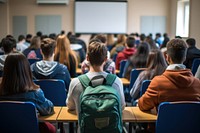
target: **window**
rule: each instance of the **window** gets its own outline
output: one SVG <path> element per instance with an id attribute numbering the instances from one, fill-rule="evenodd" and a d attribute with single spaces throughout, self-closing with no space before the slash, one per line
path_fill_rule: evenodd
<path id="1" fill-rule="evenodd" d="M 179 0 L 177 4 L 177 16 L 176 31 L 176 35 L 179 36 L 184 37 L 188 37 L 189 35 L 189 11 L 190 9 L 189 0 Z"/>

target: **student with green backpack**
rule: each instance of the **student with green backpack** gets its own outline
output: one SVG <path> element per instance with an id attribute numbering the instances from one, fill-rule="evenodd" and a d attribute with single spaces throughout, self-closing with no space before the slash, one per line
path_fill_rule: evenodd
<path id="1" fill-rule="evenodd" d="M 88 48 L 87 59 L 90 63 L 91 66 L 89 72 L 85 74 L 73 79 L 70 84 L 68 95 L 68 97 L 66 101 L 67 105 L 70 110 L 76 110 L 78 115 L 79 123 L 79 131 L 82 133 L 122 133 L 122 111 L 125 106 L 125 102 L 123 90 L 123 86 L 121 80 L 115 75 L 107 73 L 103 71 L 103 66 L 107 59 L 107 50 L 105 46 L 101 41 L 97 40 L 92 40 L 89 44 Z"/>

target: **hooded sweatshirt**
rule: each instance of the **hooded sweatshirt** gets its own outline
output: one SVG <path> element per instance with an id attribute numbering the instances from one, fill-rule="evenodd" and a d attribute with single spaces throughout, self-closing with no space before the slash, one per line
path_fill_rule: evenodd
<path id="1" fill-rule="evenodd" d="M 196 78 L 194 78 L 190 70 L 188 69 L 184 69 L 180 70 L 166 70 L 162 75 L 158 76 L 155 77 L 151 82 L 147 90 L 143 96 L 139 99 L 138 104 L 139 108 L 143 111 L 152 109 L 155 107 L 157 108 L 161 102 L 165 102 L 184 101 L 200 101 L 200 80 Z"/>
<path id="2" fill-rule="evenodd" d="M 1 55 L 0 58 L 0 70 L 3 71 L 4 65 L 5 60 L 8 55 L 7 54 L 5 55 Z"/>
<path id="3" fill-rule="evenodd" d="M 120 64 L 120 63 L 122 60 L 126 60 L 131 56 L 136 53 L 136 49 L 134 48 L 127 48 L 122 51 L 123 52 L 118 53 L 116 60 L 116 69 L 119 70 Z"/>
<path id="4" fill-rule="evenodd" d="M 64 81 L 65 83 L 66 89 L 68 90 L 71 79 L 70 75 L 66 66 L 57 62 L 53 61 L 47 61 L 41 60 L 43 61 L 39 61 L 31 65 L 31 69 L 33 73 L 34 78 L 39 79 L 60 79 Z"/>

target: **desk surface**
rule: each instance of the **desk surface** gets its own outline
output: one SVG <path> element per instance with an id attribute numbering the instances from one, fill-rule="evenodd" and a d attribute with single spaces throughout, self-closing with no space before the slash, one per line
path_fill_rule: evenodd
<path id="1" fill-rule="evenodd" d="M 57 119 L 57 121 L 68 122 L 77 122 L 78 120 L 78 118 L 76 114 L 76 111 L 70 111 L 69 112 L 68 107 L 63 107 Z"/>
<path id="2" fill-rule="evenodd" d="M 128 79 L 124 78 L 120 78 L 124 86 L 125 85 L 129 85 L 130 83 L 130 81 Z"/>
<path id="3" fill-rule="evenodd" d="M 44 121 L 53 122 L 57 121 L 57 118 L 62 108 L 63 107 L 54 107 L 54 111 L 55 113 L 51 115 L 47 116 L 41 116 L 39 115 L 38 117 L 39 121 Z"/>
<path id="4" fill-rule="evenodd" d="M 146 111 L 144 112 L 139 109 L 139 107 L 132 107 L 132 111 L 136 119 L 136 122 L 155 122 L 157 119 L 157 114 L 156 116 L 155 112 L 150 111 Z"/>

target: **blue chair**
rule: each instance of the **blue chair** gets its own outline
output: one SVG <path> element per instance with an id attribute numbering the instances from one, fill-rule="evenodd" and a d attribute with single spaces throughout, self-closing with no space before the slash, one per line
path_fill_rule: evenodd
<path id="1" fill-rule="evenodd" d="M 0 119 L 1 117 L 0 132 L 3 133 L 39 133 L 39 130 L 37 116 L 35 105 L 31 102 L 27 102 L 9 101 L 0 101 Z"/>
<path id="2" fill-rule="evenodd" d="M 194 76 L 200 64 L 200 58 L 197 58 L 193 60 L 193 62 L 191 70 Z"/>
<path id="3" fill-rule="evenodd" d="M 128 60 L 122 60 L 120 63 L 120 67 L 119 72 L 120 70 L 118 77 L 121 78 L 123 77 L 124 73 L 124 68 L 127 61 Z"/>
<path id="4" fill-rule="evenodd" d="M 66 106 L 66 100 L 67 94 L 64 81 L 63 80 L 55 79 L 40 79 L 38 80 L 34 80 L 34 84 L 35 83 L 40 86 L 40 87 L 43 91 L 46 98 L 50 100 L 54 105 L 55 106 Z"/>
<path id="5" fill-rule="evenodd" d="M 31 65 L 36 62 L 42 60 L 38 58 L 34 58 L 36 59 L 28 59 L 29 64 Z"/>
<path id="6" fill-rule="evenodd" d="M 136 69 L 132 69 L 131 71 L 130 78 L 130 82 L 129 86 L 125 87 L 124 93 L 126 102 L 131 102 L 132 101 L 132 97 L 130 95 L 130 91 L 134 84 L 136 80 L 140 73 L 141 72 L 147 68 L 138 68 Z"/>
<path id="7" fill-rule="evenodd" d="M 144 94 L 148 87 L 151 82 L 151 80 L 144 80 L 142 83 L 142 85 L 140 89 L 140 97 Z"/>
<path id="8" fill-rule="evenodd" d="M 158 112 L 158 117 L 156 123 L 156 133 L 200 133 L 200 124 L 199 126 L 200 120 L 200 102 L 195 102 L 185 101 L 183 102 L 164 102 L 159 105 Z"/>

